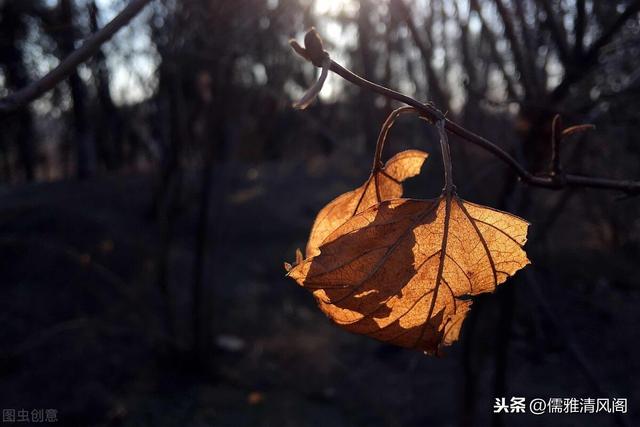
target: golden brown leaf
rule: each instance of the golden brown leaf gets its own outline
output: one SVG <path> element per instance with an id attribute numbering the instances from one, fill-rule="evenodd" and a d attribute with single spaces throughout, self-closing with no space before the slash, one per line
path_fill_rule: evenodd
<path id="1" fill-rule="evenodd" d="M 403 189 L 401 182 L 418 174 L 428 154 L 419 150 L 407 150 L 397 154 L 386 162 L 384 167 L 372 173 L 363 185 L 354 190 L 343 194 L 334 199 L 319 212 L 314 222 L 306 249 L 306 256 L 310 257 L 318 254 L 318 247 L 328 235 L 355 215 L 382 201 L 402 197 Z"/>
<path id="2" fill-rule="evenodd" d="M 401 346 L 420 349 L 431 354 L 457 340 L 462 323 L 471 305 L 470 296 L 493 291 L 510 276 L 529 263 L 523 248 L 529 223 L 514 215 L 464 201 L 452 193 L 433 200 L 395 199 L 378 204 L 356 215 L 330 234 L 319 247 L 320 254 L 305 260 L 292 268 L 288 275 L 314 293 L 321 309 L 336 323 L 347 330 Z"/>

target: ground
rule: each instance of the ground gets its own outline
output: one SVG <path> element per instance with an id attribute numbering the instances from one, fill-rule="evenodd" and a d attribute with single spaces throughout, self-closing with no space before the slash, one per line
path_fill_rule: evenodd
<path id="1" fill-rule="evenodd" d="M 0 189 L 0 322 L 0 400 L 2 408 L 57 408 L 60 425 L 121 426 L 428 426 L 492 425 L 496 346 L 505 342 L 495 340 L 501 291 L 483 297 L 474 304 L 474 318 L 467 320 L 461 339 L 440 359 L 393 347 L 341 331 L 316 308 L 312 296 L 284 276 L 283 261 L 292 261 L 296 247 L 303 247 L 314 213 L 326 202 L 363 178 L 361 171 L 330 175 L 324 163 L 303 164 L 229 165 L 217 172 L 206 278 L 215 291 L 214 320 L 216 351 L 211 355 L 212 375 L 194 369 L 186 356 L 169 352 L 164 301 L 157 285 L 158 257 L 162 242 L 159 226 L 150 215 L 154 175 L 124 175 L 86 181 L 26 185 Z M 617 419 L 610 415 L 508 415 L 501 420 L 508 426 L 560 425 L 603 426 L 640 424 L 640 392 L 637 388 L 640 365 L 635 351 L 640 340 L 637 275 L 627 262 L 622 277 L 602 273 L 601 252 L 560 246 L 556 253 L 531 252 L 536 268 L 507 283 L 515 292 L 513 326 L 509 333 L 505 397 L 623 397 L 629 400 L 629 413 Z M 192 281 L 195 211 L 186 194 L 188 208 L 180 213 L 170 265 L 170 292 L 180 346 L 189 345 L 189 291 Z M 475 389 L 464 388 L 471 371 Z"/>

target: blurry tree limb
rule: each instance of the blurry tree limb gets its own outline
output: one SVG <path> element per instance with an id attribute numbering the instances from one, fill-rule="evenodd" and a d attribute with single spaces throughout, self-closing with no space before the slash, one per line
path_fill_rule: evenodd
<path id="1" fill-rule="evenodd" d="M 77 66 L 85 61 L 95 54 L 105 42 L 109 40 L 112 36 L 131 21 L 151 0 L 132 0 L 120 13 L 101 29 L 85 41 L 82 45 L 68 56 L 56 67 L 38 80 L 0 100 L 0 114 L 13 112 L 30 103 L 52 89 L 59 83 L 66 78 L 75 70 Z"/>
<path id="2" fill-rule="evenodd" d="M 375 6 L 372 0 L 360 0 L 356 23 L 358 34 L 358 41 L 356 49 L 357 55 L 359 59 L 362 74 L 365 79 L 373 79 L 376 74 L 377 63 L 376 58 L 376 54 L 372 47 L 375 31 L 370 18 L 373 12 Z M 368 124 L 377 121 L 377 117 L 375 105 L 375 98 L 372 93 L 367 93 L 359 98 L 362 119 L 360 123 L 362 127 L 362 131 L 366 138 L 366 141 L 374 141 L 376 136 L 375 130 Z M 328 73 L 328 62 L 327 64 L 327 75 Z"/>
<path id="3" fill-rule="evenodd" d="M 490 53 L 493 61 L 498 67 L 505 80 L 507 92 L 510 98 L 514 99 L 518 99 L 519 97 L 516 91 L 516 82 L 511 74 L 507 70 L 507 65 L 504 56 L 499 53 L 497 48 L 498 44 L 496 35 L 483 17 L 480 6 L 477 0 L 469 0 L 470 10 L 475 12 L 481 23 L 481 33 L 483 38 L 486 38 Z"/>
<path id="4" fill-rule="evenodd" d="M 329 58 L 330 64 L 329 69 L 346 80 L 360 87 L 374 92 L 386 97 L 414 107 L 420 115 L 432 122 L 444 121 L 446 130 L 451 133 L 490 152 L 513 170 L 522 181 L 530 185 L 550 189 L 561 189 L 567 187 L 578 187 L 619 190 L 631 195 L 640 194 L 640 181 L 622 180 L 568 174 L 554 175 L 550 174 L 541 176 L 532 174 L 513 157 L 498 145 L 450 120 L 438 109 L 430 103 L 423 103 L 413 98 L 367 80 L 355 74 Z M 322 42 L 315 29 L 311 29 L 305 36 L 305 47 L 300 46 L 295 40 L 290 42 L 294 51 L 317 67 L 321 67 L 330 55 L 324 50 Z"/>
<path id="5" fill-rule="evenodd" d="M 422 38 L 418 29 L 413 19 L 413 12 L 403 0 L 396 0 L 394 4 L 400 10 L 402 17 L 410 32 L 416 46 L 421 54 L 427 76 L 428 83 L 433 94 L 432 99 L 439 105 L 444 105 L 448 110 L 449 101 L 449 97 L 445 90 L 441 85 L 438 79 L 437 74 L 431 63 L 433 53 L 433 49 L 430 36 L 429 31 L 425 31 L 425 39 Z M 428 25 L 430 28 L 432 25 Z"/>
<path id="6" fill-rule="evenodd" d="M 559 19 L 556 18 L 557 13 L 551 4 L 550 0 L 541 0 L 540 2 L 546 15 L 545 24 L 550 29 L 551 36 L 557 47 L 561 62 L 566 66 L 571 63 L 571 56 L 567 33 L 562 21 L 562 17 Z"/>
<path id="7" fill-rule="evenodd" d="M 564 78 L 553 90 L 550 96 L 552 101 L 558 101 L 565 97 L 571 86 L 581 80 L 591 69 L 598 61 L 598 57 L 603 47 L 607 45 L 629 19 L 638 14 L 640 10 L 640 0 L 633 0 L 626 8 L 623 12 L 619 14 L 611 25 L 603 30 L 602 34 L 594 41 L 573 67 L 567 69 Z"/>
<path id="8" fill-rule="evenodd" d="M 466 71 L 468 80 L 469 92 L 479 93 L 477 92 L 484 92 L 484 88 L 480 91 L 478 87 L 479 86 L 478 71 L 474 63 L 474 60 L 471 54 L 472 48 L 472 43 L 468 28 L 470 12 L 470 9 L 467 14 L 466 20 L 462 19 L 461 9 L 457 1 L 454 3 L 455 13 L 461 33 L 460 40 L 462 62 Z"/>
<path id="9" fill-rule="evenodd" d="M 535 98 L 535 87 L 532 81 L 531 74 L 529 74 L 535 70 L 528 69 L 526 59 L 519 40 L 516 34 L 515 26 L 510 12 L 505 5 L 502 0 L 494 0 L 494 2 L 504 26 L 504 31 L 512 51 L 515 65 L 520 74 L 523 85 L 528 98 Z M 477 10 L 480 10 L 479 5 Z"/>
<path id="10" fill-rule="evenodd" d="M 527 20 L 527 14 L 530 13 L 527 8 L 527 3 L 519 1 L 514 2 L 515 4 L 515 13 L 518 19 L 518 28 L 519 26 L 524 49 L 528 54 L 524 55 L 527 69 L 531 71 L 532 81 L 537 93 L 543 92 L 544 85 L 540 68 L 536 62 L 537 57 L 534 53 L 538 51 L 536 44 L 534 41 L 532 32 Z"/>
<path id="11" fill-rule="evenodd" d="M 574 25 L 575 31 L 574 56 L 578 58 L 582 56 L 584 48 L 584 39 L 586 23 L 586 7 L 585 0 L 576 0 L 576 7 L 577 11 Z"/>

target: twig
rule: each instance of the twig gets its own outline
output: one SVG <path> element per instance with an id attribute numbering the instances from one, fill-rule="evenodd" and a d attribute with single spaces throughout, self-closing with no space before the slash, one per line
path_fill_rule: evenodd
<path id="1" fill-rule="evenodd" d="M 589 130 L 593 130 L 595 129 L 595 125 L 591 124 L 582 124 L 580 125 L 571 126 L 567 128 L 566 128 L 562 131 L 561 138 L 563 139 L 568 136 Z"/>
<path id="2" fill-rule="evenodd" d="M 100 30 L 94 34 L 82 44 L 83 45 L 68 56 L 56 67 L 41 78 L 25 87 L 11 94 L 0 100 L 0 113 L 10 113 L 23 107 L 41 96 L 53 88 L 75 70 L 77 66 L 88 59 L 97 52 L 99 48 L 141 11 L 151 0 L 132 0 L 118 15 Z"/>
<path id="3" fill-rule="evenodd" d="M 553 119 L 552 124 L 551 146 L 552 150 L 551 155 L 551 172 L 552 176 L 557 177 L 562 177 L 562 170 L 560 152 L 560 144 L 564 135 L 561 130 L 561 124 L 560 115 L 556 114 Z"/>
<path id="4" fill-rule="evenodd" d="M 513 170 L 522 181 L 532 186 L 558 190 L 568 187 L 576 187 L 619 190 L 629 195 L 635 195 L 640 194 L 640 181 L 620 180 L 568 174 L 564 174 L 562 181 L 550 175 L 542 176 L 533 175 L 508 153 L 494 143 L 483 137 L 478 135 L 445 117 L 443 113 L 431 104 L 422 103 L 408 96 L 367 80 L 355 74 L 331 59 L 329 70 L 355 85 L 411 106 L 418 110 L 421 115 L 433 123 L 443 120 L 447 131 L 490 152 Z M 302 57 L 316 66 L 321 67 L 328 54 L 323 48 L 321 41 L 315 30 L 311 29 L 305 37 L 305 44 L 304 48 L 294 41 L 290 42 L 295 51 Z M 306 40 L 314 40 L 313 44 L 308 44 Z"/>

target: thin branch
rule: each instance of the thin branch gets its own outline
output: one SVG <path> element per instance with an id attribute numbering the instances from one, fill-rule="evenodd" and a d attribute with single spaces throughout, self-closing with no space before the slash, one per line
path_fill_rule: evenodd
<path id="1" fill-rule="evenodd" d="M 477 69 L 472 58 L 471 51 L 471 38 L 468 29 L 470 10 L 467 11 L 467 19 L 463 21 L 458 0 L 453 2 L 455 9 L 455 16 L 458 22 L 457 23 L 461 31 L 460 40 L 460 46 L 462 61 L 467 74 L 468 83 L 467 84 L 469 88 L 468 92 L 472 93 L 477 91 L 478 80 L 477 73 Z"/>
<path id="2" fill-rule="evenodd" d="M 576 16 L 574 25 L 575 29 L 575 33 L 574 56 L 581 59 L 584 51 L 584 39 L 586 24 L 586 7 L 585 0 L 576 0 Z"/>
<path id="3" fill-rule="evenodd" d="M 494 2 L 504 26 L 504 31 L 506 36 L 509 41 L 510 46 L 513 53 L 514 61 L 516 67 L 520 74 L 522 82 L 529 99 L 537 97 L 536 96 L 535 88 L 531 80 L 530 71 L 535 71 L 527 68 L 524 51 L 523 52 L 518 38 L 515 29 L 512 17 L 510 12 L 505 5 L 502 0 L 494 0 Z"/>
<path id="4" fill-rule="evenodd" d="M 396 3 L 402 13 L 402 17 L 410 32 L 416 46 L 420 52 L 424 67 L 427 75 L 427 79 L 433 91 L 433 100 L 438 103 L 448 104 L 449 99 L 448 95 L 441 85 L 431 62 L 433 54 L 433 48 L 429 32 L 425 30 L 425 40 L 420 36 L 420 32 L 417 28 L 413 18 L 413 13 L 407 4 L 402 0 L 398 0 Z"/>
<path id="5" fill-rule="evenodd" d="M 475 12 L 481 23 L 481 31 L 482 36 L 488 39 L 488 44 L 493 62 L 497 65 L 505 80 L 508 94 L 510 99 L 518 99 L 519 97 L 516 90 L 516 82 L 511 74 L 507 70 L 507 65 L 505 61 L 504 56 L 499 53 L 497 49 L 498 44 L 497 37 L 484 18 L 481 11 L 480 6 L 477 0 L 470 0 L 470 11 L 473 10 Z"/>
<path id="6" fill-rule="evenodd" d="M 536 93 L 544 93 L 544 86 L 541 82 L 541 73 L 539 68 L 536 63 L 536 58 L 538 57 L 537 48 L 534 44 L 531 36 L 533 32 L 527 22 L 526 16 L 527 12 L 526 8 L 527 4 L 521 1 L 515 1 L 515 12 L 520 24 L 520 32 L 525 51 L 529 53 L 523 56 L 526 62 L 526 66 L 531 72 L 532 83 L 535 87 Z"/>
<path id="7" fill-rule="evenodd" d="M 637 15 L 640 10 L 640 0 L 635 0 L 630 3 L 624 11 L 618 15 L 614 21 L 600 36 L 591 46 L 585 56 L 588 60 L 592 58 L 597 59 L 597 55 L 602 48 L 609 43 L 629 19 Z"/>
<path id="8" fill-rule="evenodd" d="M 564 174 L 561 180 L 549 175 L 545 176 L 537 176 L 532 174 L 508 153 L 494 143 L 479 135 L 446 118 L 444 114 L 433 105 L 422 103 L 408 96 L 367 80 L 355 74 L 334 61 L 330 59 L 330 70 L 353 84 L 386 97 L 414 107 L 424 117 L 433 123 L 443 120 L 447 131 L 458 136 L 464 140 L 480 147 L 491 153 L 512 169 L 522 181 L 530 185 L 550 189 L 561 189 L 567 187 L 578 187 L 619 190 L 631 195 L 640 194 L 640 181 L 622 180 L 592 177 L 569 174 Z M 305 48 L 301 47 L 295 41 L 291 43 L 297 53 L 305 59 L 320 67 L 328 54 L 320 43 L 315 42 L 311 45 L 305 43 Z M 314 33 L 314 37 L 304 37 L 306 39 L 320 40 L 314 30 L 309 31 Z"/>
<path id="9" fill-rule="evenodd" d="M 549 0 L 540 0 L 546 15 L 545 24 L 549 28 L 552 38 L 556 44 L 561 61 L 565 68 L 568 67 L 571 62 L 570 48 L 566 31 L 562 21 L 562 16 L 559 20 L 555 19 L 557 14 L 554 10 Z"/>
<path id="10" fill-rule="evenodd" d="M 80 64 L 87 60 L 99 50 L 102 45 L 124 26 L 128 24 L 151 0 L 132 0 L 118 15 L 100 30 L 94 34 L 82 44 L 83 45 L 68 56 L 56 67 L 38 80 L 0 100 L 0 113 L 9 113 L 17 110 L 33 101 L 52 89 L 59 83 L 70 75 L 76 68 Z"/>

